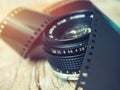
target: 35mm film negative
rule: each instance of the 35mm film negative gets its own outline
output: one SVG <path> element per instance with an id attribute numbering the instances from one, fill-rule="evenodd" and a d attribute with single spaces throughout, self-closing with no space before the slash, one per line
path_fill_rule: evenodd
<path id="1" fill-rule="evenodd" d="M 29 52 L 31 50 L 35 47 L 37 46 L 35 45 L 37 37 L 39 37 L 41 32 L 50 21 L 53 17 L 49 15 L 46 15 L 42 13 L 40 14 L 37 12 L 32 11 L 28 9 L 20 8 L 18 8 L 16 9 L 9 14 L 3 21 L 0 25 L 1 27 L 1 36 L 3 40 L 4 40 L 11 46 L 20 54 L 24 57 L 26 57 L 26 56 Z M 38 44 L 40 44 L 39 42 Z"/>
<path id="2" fill-rule="evenodd" d="M 120 69 L 119 71 L 120 65 L 120 54 L 119 56 L 120 50 L 120 28 L 114 23 L 96 7 L 95 6 L 93 7 L 94 15 L 92 26 L 92 31 L 89 39 L 88 46 L 92 46 L 90 47 L 88 47 L 86 53 L 82 67 L 81 72 L 81 74 L 77 84 L 76 90 L 119 90 L 120 86 L 119 87 L 120 80 L 120 76 L 119 78 L 120 73 Z"/>

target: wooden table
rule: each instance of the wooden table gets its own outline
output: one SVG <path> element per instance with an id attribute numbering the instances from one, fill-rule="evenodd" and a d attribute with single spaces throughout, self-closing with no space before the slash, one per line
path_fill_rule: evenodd
<path id="1" fill-rule="evenodd" d="M 76 83 L 75 81 L 68 81 L 62 80 L 57 77 L 53 74 L 49 65 L 47 61 L 48 60 L 41 60 L 38 62 L 33 62 L 28 59 L 25 59 L 18 55 L 12 48 L 7 45 L 4 41 L 0 40 L 0 90 L 74 90 Z M 92 0 L 92 2 L 96 5 L 107 15 L 119 26 L 120 26 L 120 1 L 116 0 Z M 47 5 L 44 3 L 43 5 L 42 3 L 40 4 L 29 6 L 28 7 L 38 11 L 40 11 L 47 6 L 51 4 L 52 3 L 47 3 Z"/>

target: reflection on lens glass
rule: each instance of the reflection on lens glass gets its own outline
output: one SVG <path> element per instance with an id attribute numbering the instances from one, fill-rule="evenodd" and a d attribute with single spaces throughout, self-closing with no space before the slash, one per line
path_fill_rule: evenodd
<path id="1" fill-rule="evenodd" d="M 87 25 L 83 25 L 85 24 L 81 25 L 78 25 L 72 28 L 67 29 L 69 30 L 64 30 L 66 31 L 62 33 L 60 37 L 60 39 L 73 39 L 78 38 L 90 33 L 91 32 L 91 28 Z"/>

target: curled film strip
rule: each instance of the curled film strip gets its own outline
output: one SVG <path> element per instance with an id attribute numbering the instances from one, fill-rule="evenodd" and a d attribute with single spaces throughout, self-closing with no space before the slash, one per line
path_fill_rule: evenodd
<path id="1" fill-rule="evenodd" d="M 39 42 L 40 38 L 37 42 L 36 39 L 41 36 L 40 35 L 42 31 L 45 27 L 53 18 L 52 16 L 43 14 L 44 13 L 39 13 L 28 9 L 22 8 L 18 8 L 14 10 L 1 22 L 0 27 L 1 31 L 1 35 L 2 39 L 15 49 L 18 53 L 24 57 L 26 57 L 30 51 L 36 47 L 41 43 Z"/>

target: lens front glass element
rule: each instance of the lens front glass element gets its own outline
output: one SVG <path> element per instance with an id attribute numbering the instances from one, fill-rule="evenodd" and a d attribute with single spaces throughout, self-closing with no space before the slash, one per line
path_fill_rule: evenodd
<path id="1" fill-rule="evenodd" d="M 91 28 L 87 25 L 83 24 L 79 24 L 81 25 L 78 25 L 72 28 L 70 28 L 64 31 L 60 37 L 60 39 L 73 39 L 78 38 L 90 33 L 91 32 Z"/>
<path id="2" fill-rule="evenodd" d="M 61 41 L 65 41 L 72 40 L 83 37 L 84 36 L 89 34 L 90 32 L 91 34 L 91 26 L 92 14 L 86 13 L 76 13 L 78 14 L 74 14 L 70 16 L 66 16 L 66 17 L 59 20 L 55 23 L 53 25 L 50 29 L 49 32 L 49 37 L 52 39 Z"/>

